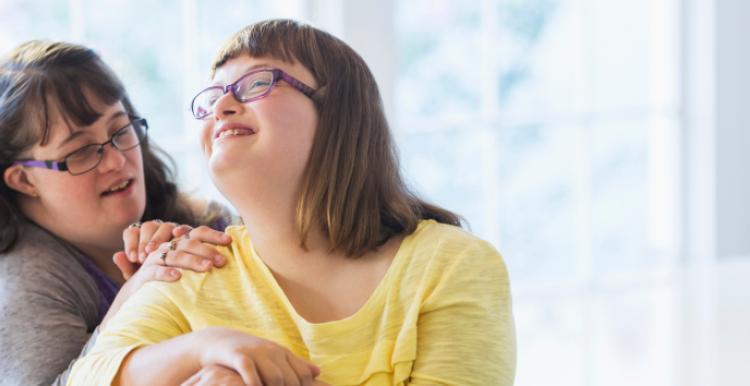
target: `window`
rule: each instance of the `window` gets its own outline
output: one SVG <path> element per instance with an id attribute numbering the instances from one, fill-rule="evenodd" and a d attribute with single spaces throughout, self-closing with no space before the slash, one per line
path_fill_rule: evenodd
<path id="1" fill-rule="evenodd" d="M 136 0 L 81 0 L 27 1 L 0 0 L 0 43 L 3 53 L 20 43 L 32 39 L 64 40 L 83 44 L 95 49 L 122 80 L 138 112 L 149 120 L 151 138 L 171 155 L 177 164 L 179 182 L 184 189 L 220 201 L 224 200 L 210 182 L 198 144 L 198 125 L 188 112 L 188 106 L 193 94 L 202 88 L 208 80 L 208 68 L 215 52 L 230 35 L 251 22 L 273 17 L 302 18 L 303 4 L 300 0 L 288 0 L 269 2 L 257 0 L 234 1 L 230 0 L 162 0 L 158 1 Z"/>
<path id="2" fill-rule="evenodd" d="M 399 60 L 396 87 L 396 126 L 405 170 L 419 191 L 435 202 L 465 214 L 474 232 L 494 243 L 506 257 L 512 279 L 519 346 L 517 385 L 628 385 L 664 385 L 672 383 L 673 331 L 673 289 L 667 280 L 677 257 L 677 144 L 681 117 L 678 104 L 677 23 L 676 1 L 546 0 L 423 1 L 395 2 Z"/>
<path id="3" fill-rule="evenodd" d="M 464 215 L 474 233 L 492 242 L 504 254 L 511 274 L 519 347 L 517 385 L 677 385 L 673 361 L 677 354 L 675 288 L 669 278 L 676 266 L 679 240 L 678 146 L 683 116 L 678 96 L 680 73 L 677 34 L 681 24 L 678 0 L 422 0 L 373 2 L 368 0 L 203 1 L 79 0 L 32 2 L 0 0 L 0 44 L 4 50 L 27 39 L 42 37 L 79 41 L 96 48 L 122 78 L 141 114 L 150 120 L 153 138 L 177 159 L 183 187 L 221 201 L 209 180 L 197 144 L 197 125 L 186 111 L 191 95 L 204 84 L 212 55 L 226 37 L 248 23 L 270 17 L 310 18 L 350 43 L 372 65 L 385 96 L 407 180 L 427 199 Z M 393 37 L 393 47 L 371 41 Z"/>

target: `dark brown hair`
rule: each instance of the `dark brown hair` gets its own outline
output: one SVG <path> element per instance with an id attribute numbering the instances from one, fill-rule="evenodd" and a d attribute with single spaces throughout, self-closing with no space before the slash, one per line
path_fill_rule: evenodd
<path id="1" fill-rule="evenodd" d="M 90 95 L 108 105 L 121 101 L 128 114 L 137 115 L 120 80 L 93 50 L 82 46 L 61 42 L 30 41 L 15 48 L 0 64 L 0 159 L 0 173 L 4 170 L 25 151 L 37 143 L 45 144 L 48 140 L 50 127 L 50 104 L 54 104 L 67 122 L 73 126 L 88 126 L 100 118 L 100 113 L 92 107 L 85 95 Z M 141 143 L 147 200 L 143 220 L 158 218 L 165 220 L 195 225 L 198 221 L 176 187 L 172 170 L 163 160 L 174 163 L 163 151 L 147 141 Z M 0 180 L 0 254 L 13 248 L 18 236 L 20 222 L 24 218 L 17 204 L 17 193 Z"/>
<path id="2" fill-rule="evenodd" d="M 244 54 L 254 57 L 272 57 L 288 63 L 298 62 L 308 69 L 316 80 L 319 88 L 313 96 L 319 115 L 319 120 L 309 160 L 303 176 L 301 194 L 297 206 L 297 225 L 303 247 L 312 225 L 320 227 L 328 239 L 333 250 L 340 249 L 351 257 L 360 256 L 384 243 L 392 236 L 412 234 L 421 219 L 434 219 L 439 222 L 460 226 L 461 218 L 454 213 L 421 200 L 407 188 L 400 174 L 396 150 L 384 112 L 380 94 L 374 78 L 365 62 L 354 50 L 341 40 L 309 25 L 290 20 L 268 20 L 247 26 L 231 37 L 218 52 L 211 67 L 211 75 L 229 60 Z"/>

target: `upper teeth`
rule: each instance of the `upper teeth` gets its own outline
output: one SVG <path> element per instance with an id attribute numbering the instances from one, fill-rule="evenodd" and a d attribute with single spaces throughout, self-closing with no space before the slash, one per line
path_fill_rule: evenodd
<path id="1" fill-rule="evenodd" d="M 219 138 L 222 138 L 228 136 L 233 136 L 244 135 L 247 133 L 252 133 L 252 131 L 247 129 L 228 129 L 230 130 L 226 130 L 219 133 Z"/>
<path id="2" fill-rule="evenodd" d="M 127 181 L 124 181 L 120 184 L 112 187 L 107 191 L 114 191 L 119 190 L 124 188 L 129 184 L 129 180 L 125 180 Z"/>

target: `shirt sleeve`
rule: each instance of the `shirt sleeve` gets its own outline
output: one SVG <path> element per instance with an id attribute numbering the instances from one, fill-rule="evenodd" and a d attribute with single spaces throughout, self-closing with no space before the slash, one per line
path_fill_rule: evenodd
<path id="1" fill-rule="evenodd" d="M 55 260 L 38 255 L 23 256 L 29 261 L 4 261 L 0 268 L 0 352 L 0 383 L 24 385 L 50 385 L 78 355 L 87 340 L 95 322 L 97 309 L 96 303 L 90 300 L 97 298 L 82 282 L 84 278 L 71 275 L 62 267 L 58 271 Z M 59 261 L 76 264 L 73 260 L 60 257 Z M 0 256 L 3 259 L 16 259 L 11 256 Z"/>
<path id="2" fill-rule="evenodd" d="M 161 287 L 170 283 L 151 282 L 146 284 L 129 298 L 100 334 L 90 352 L 76 361 L 69 376 L 67 384 L 71 386 L 98 385 L 107 385 L 111 383 L 119 371 L 122 362 L 129 353 L 136 348 L 157 343 L 190 332 L 189 324 L 177 305 L 168 297 Z"/>
<path id="3" fill-rule="evenodd" d="M 471 243 L 440 251 L 440 259 L 445 263 L 433 268 L 429 289 L 425 291 L 417 328 L 417 354 L 412 371 L 410 385 L 489 385 L 510 386 L 514 383 L 516 352 L 515 331 L 513 319 L 508 274 L 501 256 L 490 244 L 480 240 L 476 240 Z"/>
<path id="4" fill-rule="evenodd" d="M 58 375 L 52 384 L 52 386 L 62 386 L 66 385 L 74 364 L 77 358 L 71 362 L 68 367 L 65 371 Z M 99 328 L 98 326 L 90 336 L 84 347 L 78 357 L 82 357 L 86 355 L 90 352 L 94 345 L 99 334 Z"/>

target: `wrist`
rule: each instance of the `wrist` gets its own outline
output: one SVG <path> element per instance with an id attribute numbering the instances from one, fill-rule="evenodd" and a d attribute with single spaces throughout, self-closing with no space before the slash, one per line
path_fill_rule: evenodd
<path id="1" fill-rule="evenodd" d="M 209 351 L 208 346 L 211 340 L 210 336 L 215 327 L 208 327 L 183 336 L 187 339 L 186 344 L 190 354 L 188 359 L 193 366 L 200 368 L 206 366 L 209 362 L 206 355 Z"/>

